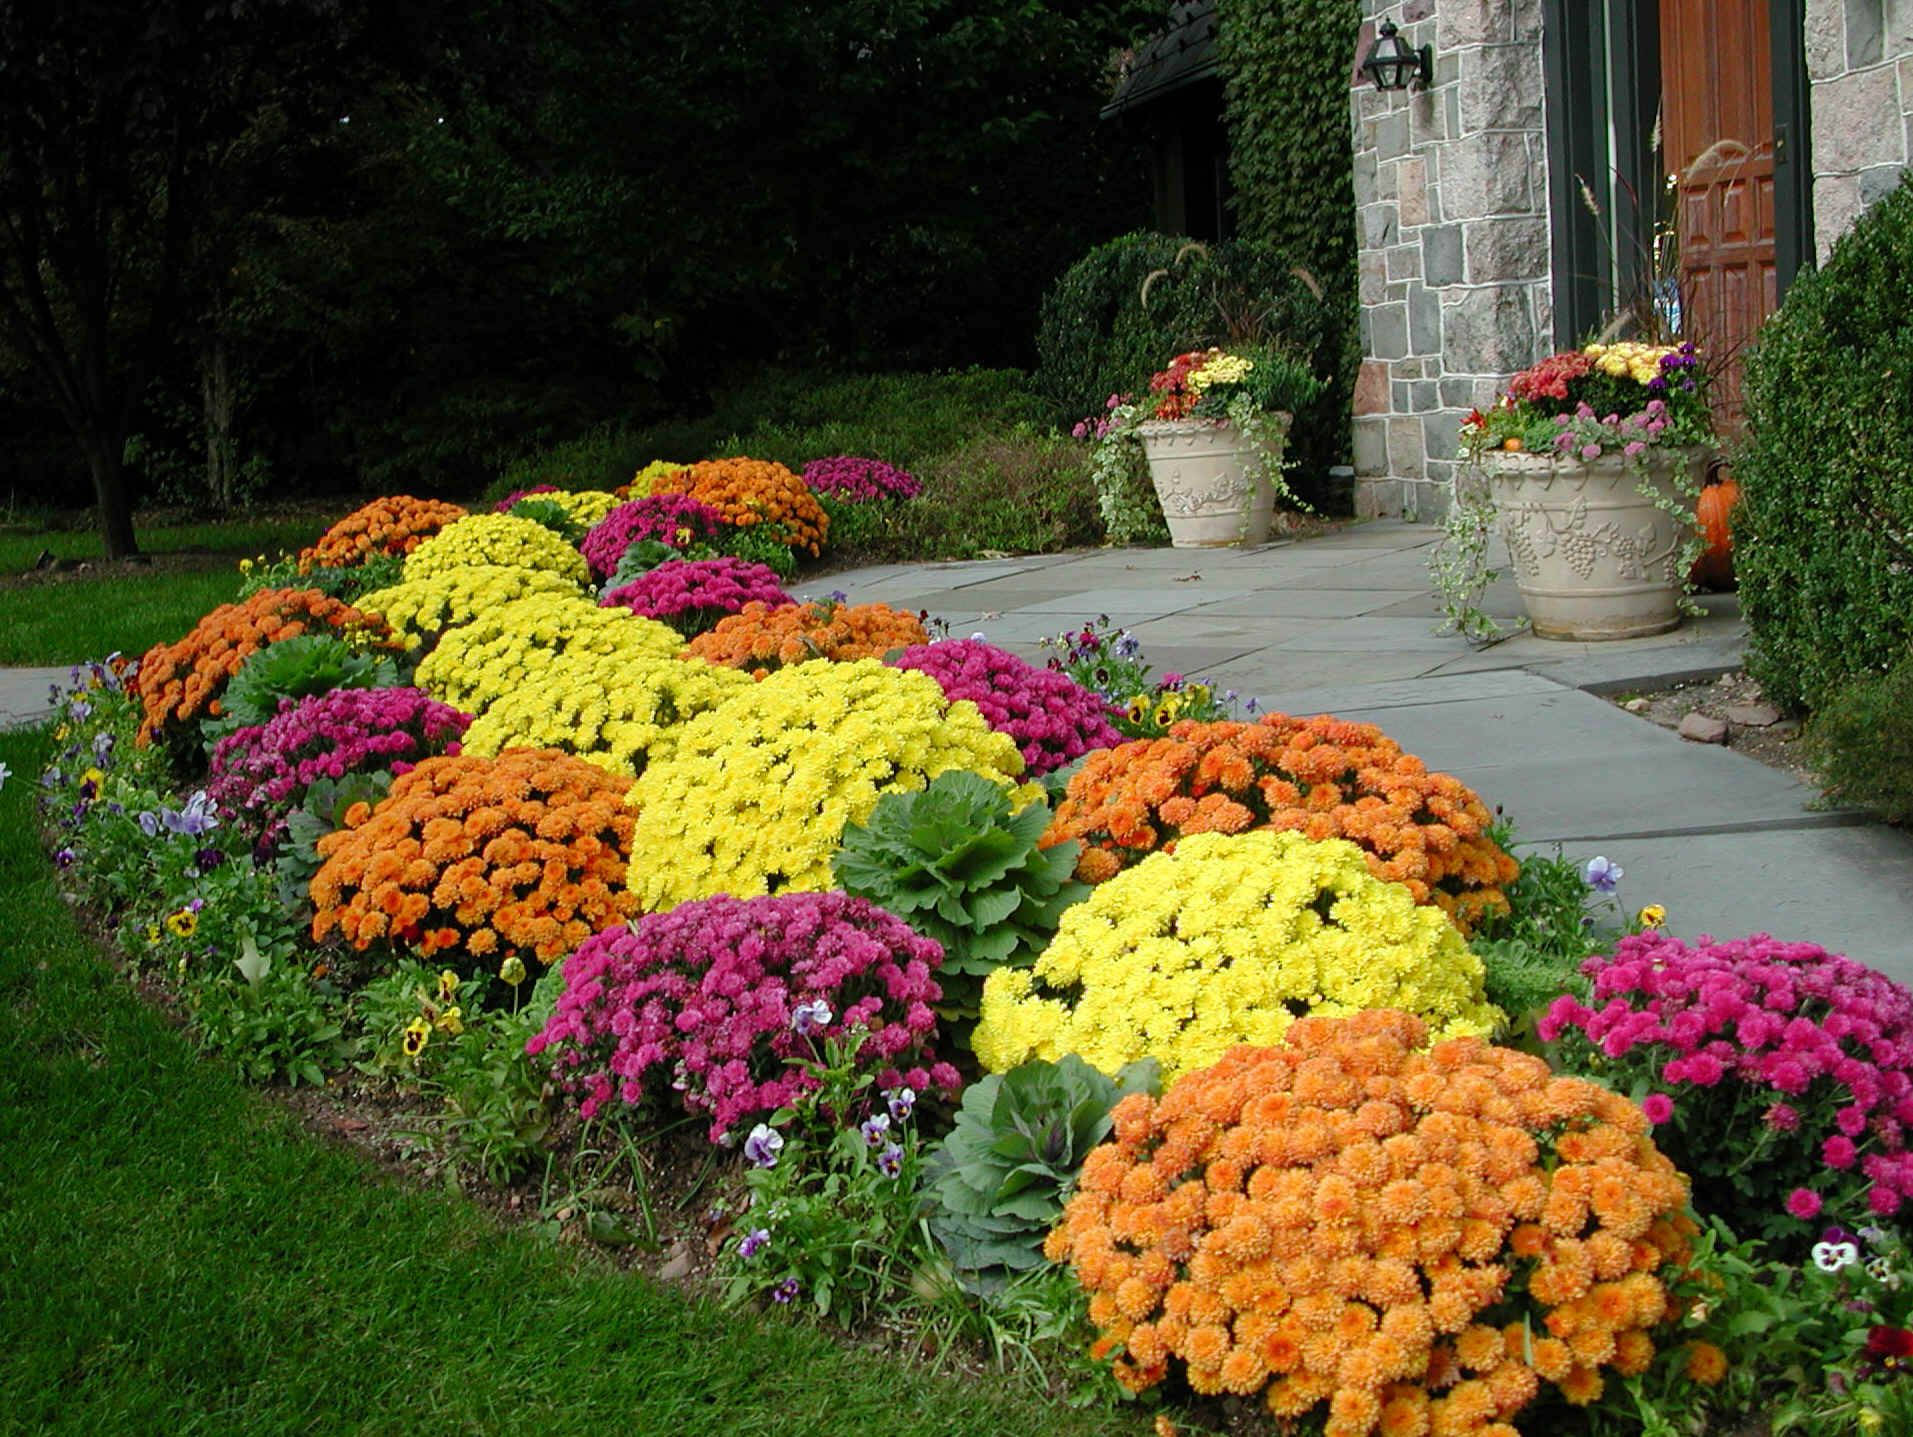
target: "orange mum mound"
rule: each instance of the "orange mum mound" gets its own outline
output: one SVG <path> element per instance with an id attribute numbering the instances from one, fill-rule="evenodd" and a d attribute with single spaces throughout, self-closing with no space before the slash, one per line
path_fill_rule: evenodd
<path id="1" fill-rule="evenodd" d="M 462 957 L 493 968 L 508 954 L 554 963 L 592 934 L 632 916 L 636 905 L 625 885 L 635 814 L 623 802 L 631 780 L 554 750 L 513 749 L 495 758 L 453 756 L 428 759 L 397 780 L 375 809 L 356 804 L 346 815 L 347 827 L 320 840 L 317 849 L 323 861 L 309 888 L 316 912 L 311 935 L 322 941 L 335 931 L 357 950 L 383 940 L 441 962 Z"/>
<path id="2" fill-rule="evenodd" d="M 1139 1391 L 1161 1381 L 1178 1360 L 1196 1392 L 1261 1393 L 1273 1414 L 1295 1418 L 1326 1402 L 1329 1433 L 1497 1431 L 1551 1383 L 1571 1402 L 1599 1392 L 1602 1368 L 1637 1374 L 1654 1354 L 1652 1333 L 1675 1320 L 1668 1284 L 1690 1259 L 1686 1180 L 1653 1145 L 1638 1107 L 1584 1080 L 1552 1077 L 1541 1059 L 1466 1037 L 1418 1051 L 1427 1027 L 1410 1014 L 1374 1009 L 1346 1019 L 1298 1018 L 1278 1047 L 1237 1047 L 1214 1066 L 1185 1074 L 1158 1100 L 1136 1094 L 1116 1107 L 1113 1139 L 1092 1152 L 1045 1255 L 1072 1264 L 1124 1385 Z"/>
<path id="3" fill-rule="evenodd" d="M 1517 877 L 1518 865 L 1489 835 L 1492 813 L 1474 792 L 1451 775 L 1433 773 L 1375 726 L 1328 717 L 1300 718 L 1270 713 L 1254 723 L 1186 721 L 1172 726 L 1168 736 L 1093 752 L 1072 781 L 1042 842 L 1047 847 L 1074 838 L 1083 844 L 1077 876 L 1098 883 L 1185 834 L 1271 828 L 1299 831 L 1311 839 L 1345 838 L 1363 848 L 1376 877 L 1405 884 L 1421 904 L 1435 903 L 1467 934 L 1483 916 L 1508 911 L 1502 886 Z"/>
<path id="4" fill-rule="evenodd" d="M 142 657 L 137 674 L 137 690 L 145 712 L 136 742 L 147 747 L 160 734 L 220 713 L 219 697 L 247 657 L 268 644 L 310 632 L 359 631 L 384 641 L 390 634 L 382 620 L 316 590 L 265 589 L 239 602 L 220 606 L 204 616 L 186 636 L 172 644 L 157 644 Z"/>
<path id="5" fill-rule="evenodd" d="M 740 528 L 764 524 L 787 546 L 820 556 L 828 532 L 828 516 L 801 477 L 780 463 L 745 458 L 734 458 L 701 462 L 656 478 L 650 493 L 679 492 L 715 508 L 726 523 Z"/>
<path id="6" fill-rule="evenodd" d="M 299 556 L 299 570 L 306 574 L 316 567 L 353 567 L 376 555 L 406 555 L 440 529 L 467 514 L 461 506 L 444 501 L 403 496 L 390 496 L 376 499 L 338 521 Z"/>
<path id="7" fill-rule="evenodd" d="M 879 604 L 851 607 L 826 601 L 773 607 L 761 601 L 751 601 L 738 613 L 723 618 L 714 629 L 692 640 L 683 654 L 719 665 L 744 669 L 760 680 L 776 669 L 816 658 L 847 662 L 868 658 L 880 659 L 897 650 L 929 642 L 927 633 L 917 616 Z"/>

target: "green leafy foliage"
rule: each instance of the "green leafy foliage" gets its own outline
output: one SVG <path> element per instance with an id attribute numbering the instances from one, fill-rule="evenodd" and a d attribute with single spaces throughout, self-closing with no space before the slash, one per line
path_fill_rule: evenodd
<path id="1" fill-rule="evenodd" d="M 1913 368 L 1913 315 L 1904 298 L 1913 288 L 1913 184 L 1904 182 L 1857 220 L 1820 269 L 1799 274 L 1780 309 L 1762 327 L 1745 366 L 1747 438 L 1734 460 L 1743 495 L 1733 517 L 1740 599 L 1752 633 L 1746 665 L 1768 696 L 1781 706 L 1819 708 L 1848 681 L 1885 672 L 1913 643 L 1913 408 L 1906 399 Z"/>
<path id="2" fill-rule="evenodd" d="M 1160 1079 L 1156 1061 L 1148 1058 L 1128 1065 L 1112 1079 L 1070 1053 L 1057 1062 L 1032 1061 L 1002 1074 L 988 1075 L 966 1089 L 954 1128 L 926 1162 L 926 1185 L 931 1205 L 929 1223 L 964 1285 L 974 1290 L 1000 1287 L 1008 1275 L 1040 1266 L 1042 1240 L 1061 1215 L 1085 1156 L 1110 1133 L 1114 1105 L 1133 1092 L 1156 1092 Z"/>
<path id="3" fill-rule="evenodd" d="M 509 512 L 512 516 L 527 519 L 540 524 L 555 533 L 569 544 L 576 546 L 583 538 L 586 529 L 570 513 L 549 499 L 534 496 L 518 501 Z"/>
<path id="4" fill-rule="evenodd" d="M 243 662 L 221 699 L 222 715 L 201 723 L 208 745 L 241 727 L 263 724 L 278 714 L 282 700 L 295 700 L 344 688 L 372 689 L 396 686 L 398 671 L 392 657 L 355 647 L 332 634 L 304 634 L 262 647 Z"/>
<path id="5" fill-rule="evenodd" d="M 1249 0 L 1217 0 L 1217 42 L 1230 144 L 1230 171 L 1239 239 L 1306 271 L 1320 288 L 1319 323 L 1307 351 L 1329 387 L 1319 402 L 1298 414 L 1289 449 L 1301 462 L 1304 497 L 1316 471 L 1345 457 L 1359 351 L 1353 162 L 1348 115 L 1349 66 L 1356 49 L 1361 13 L 1354 0 L 1299 0 L 1276 7 Z"/>
<path id="6" fill-rule="evenodd" d="M 796 577 L 797 561 L 790 547 L 778 539 L 768 526 L 730 527 L 719 535 L 716 546 L 717 552 L 768 567 L 782 580 L 788 581 Z"/>
<path id="7" fill-rule="evenodd" d="M 983 979 L 1001 965 L 1033 963 L 1053 935 L 1064 910 L 1087 895 L 1088 887 L 1072 878 L 1079 845 L 1072 841 L 1044 850 L 1036 847 L 1051 818 L 1047 806 L 1038 803 L 1012 813 L 1009 797 L 997 786 L 975 774 L 954 770 L 937 776 L 922 792 L 885 794 L 864 825 L 848 825 L 832 869 L 844 890 L 871 900 L 943 946 L 945 957 L 938 974 L 947 1013 L 974 1017 Z"/>
<path id="8" fill-rule="evenodd" d="M 1485 965 L 1484 988 L 1490 1002 L 1507 1013 L 1519 1028 L 1529 1028 L 1538 1012 L 1563 992 L 1584 992 L 1586 986 L 1578 968 L 1585 959 L 1609 948 L 1618 931 L 1613 923 L 1599 924 L 1595 917 L 1596 894 L 1584 877 L 1583 866 L 1557 849 L 1551 854 L 1532 852 L 1521 855 L 1519 876 L 1503 888 L 1509 900 L 1509 913 L 1481 922 L 1469 945 Z M 1516 840 L 1513 825 L 1503 820 L 1491 830 L 1496 843 L 1511 853 Z"/>
<path id="9" fill-rule="evenodd" d="M 401 582 L 404 559 L 401 555 L 372 555 L 359 565 L 347 567 L 319 567 L 301 571 L 295 555 L 284 554 L 277 561 L 256 563 L 244 570 L 239 592 L 241 599 L 265 588 L 311 588 L 349 603 L 363 595 Z"/>
<path id="10" fill-rule="evenodd" d="M 1077 444 L 1022 428 L 980 437 L 954 451 L 918 464 L 914 471 L 924 484 L 924 492 L 900 506 L 895 545 L 883 557 L 899 559 L 968 558 L 993 554 L 1050 552 L 1101 543 L 1103 532 L 1084 453 Z"/>
<path id="11" fill-rule="evenodd" d="M 203 1047 L 229 1060 L 249 1081 L 323 1085 L 326 1070 L 337 1066 L 347 1051 L 337 993 L 326 984 L 311 979 L 297 967 L 264 959 L 256 951 L 241 955 L 239 976 L 223 973 L 191 985 L 189 1002 Z"/>
<path id="12" fill-rule="evenodd" d="M 1913 647 L 1882 676 L 1857 678 L 1834 692 L 1814 716 L 1805 731 L 1806 750 L 1830 799 L 1872 809 L 1891 823 L 1913 823 Z"/>
<path id="13" fill-rule="evenodd" d="M 342 827 L 346 810 L 359 801 L 375 806 L 390 788 L 393 775 L 382 771 L 348 773 L 340 779 L 319 779 L 310 786 L 301 805 L 289 813 L 280 853 L 274 864 L 279 902 L 288 911 L 310 917 L 309 885 L 322 863 L 317 851 L 318 840 Z"/>
<path id="14" fill-rule="evenodd" d="M 704 544 L 692 544 L 680 550 L 655 539 L 643 539 L 633 543 L 625 550 L 613 574 L 601 588 L 608 593 L 673 560 L 694 560 L 715 557 L 718 551 Z"/>

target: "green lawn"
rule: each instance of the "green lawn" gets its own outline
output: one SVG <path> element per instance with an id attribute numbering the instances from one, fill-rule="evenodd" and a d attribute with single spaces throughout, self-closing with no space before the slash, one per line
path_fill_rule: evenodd
<path id="1" fill-rule="evenodd" d="M 0 666 L 40 666 L 73 663 L 119 651 L 138 654 L 155 643 L 180 638 L 210 609 L 233 598 L 239 581 L 235 569 L 238 558 L 299 548 L 313 541 L 326 525 L 323 517 L 304 516 L 138 527 L 141 549 L 155 556 L 194 555 L 193 561 L 163 563 L 152 570 L 0 587 Z M 0 576 L 24 572 L 43 550 L 62 558 L 95 559 L 100 553 L 99 537 L 93 531 L 45 530 L 23 533 L 0 533 Z M 342 500 L 338 512 L 349 510 L 351 500 Z"/>
<path id="2" fill-rule="evenodd" d="M 104 964 L 59 898 L 34 835 L 35 778 L 49 751 L 43 732 L 0 734 L 0 758 L 13 772 L 0 797 L 0 1121 L 0 1432 L 150 1433 L 466 1432 L 756 1434 L 1068 1434 L 1112 1431 L 1108 1417 L 1054 1410 L 1010 1397 L 997 1382 L 940 1380 L 897 1360 L 840 1346 L 800 1322 L 734 1315 L 602 1265 L 525 1229 L 507 1229 L 457 1195 L 408 1189 L 351 1152 L 312 1139 L 283 1111 L 208 1061 Z"/>

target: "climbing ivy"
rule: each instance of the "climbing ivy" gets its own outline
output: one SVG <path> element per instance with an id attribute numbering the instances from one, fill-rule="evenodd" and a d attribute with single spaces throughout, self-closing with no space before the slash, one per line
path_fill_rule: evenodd
<path id="1" fill-rule="evenodd" d="M 1339 343 L 1328 347 L 1341 361 L 1329 378 L 1333 401 L 1306 418 L 1328 432 L 1307 433 L 1301 415 L 1291 446 L 1302 451 L 1332 450 L 1346 455 L 1355 374 L 1360 360 L 1357 324 L 1357 269 L 1348 76 L 1361 22 L 1357 0 L 1292 0 L 1277 6 L 1262 0 L 1217 0 L 1217 36 L 1230 144 L 1230 167 L 1238 237 L 1278 252 L 1309 271 L 1324 288 L 1339 323 Z"/>

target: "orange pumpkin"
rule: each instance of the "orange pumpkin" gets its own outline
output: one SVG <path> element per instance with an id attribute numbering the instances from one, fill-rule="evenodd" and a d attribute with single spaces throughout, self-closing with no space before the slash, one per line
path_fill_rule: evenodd
<path id="1" fill-rule="evenodd" d="M 1725 588 L 1733 584 L 1733 561 L 1730 522 L 1732 512 L 1739 499 L 1740 487 L 1732 477 L 1722 477 L 1718 481 L 1703 488 L 1697 501 L 1696 518 L 1706 547 L 1696 563 L 1694 577 L 1697 582 L 1714 588 Z"/>

